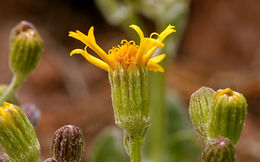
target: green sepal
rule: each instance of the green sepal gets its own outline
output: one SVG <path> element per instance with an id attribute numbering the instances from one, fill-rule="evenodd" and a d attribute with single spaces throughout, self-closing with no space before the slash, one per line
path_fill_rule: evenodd
<path id="1" fill-rule="evenodd" d="M 237 92 L 235 92 L 228 88 L 223 90 L 218 90 L 214 97 L 213 97 L 210 109 L 208 131 L 209 138 L 216 138 L 220 136 L 226 137 L 226 138 L 230 139 L 232 143 L 236 145 L 238 143 L 246 117 L 247 111 L 247 103 L 245 97 L 241 94 Z"/>
<path id="2" fill-rule="evenodd" d="M 141 162 L 141 150 L 147 130 L 150 125 L 150 118 L 149 97 L 149 93 L 148 70 L 146 66 L 131 66 L 126 68 L 120 67 L 114 70 L 109 70 L 109 77 L 111 88 L 112 100 L 114 111 L 115 122 L 118 126 L 124 130 L 124 145 L 127 152 L 132 162 Z"/>
<path id="3" fill-rule="evenodd" d="M 42 54 L 43 47 L 43 43 L 42 39 L 40 35 L 34 27 L 30 23 L 23 21 L 16 26 L 15 26 L 11 32 L 10 37 L 10 56 L 9 60 L 10 66 L 14 74 L 27 75 L 33 71 L 38 63 Z"/>
<path id="4" fill-rule="evenodd" d="M 113 107 L 114 109 L 115 123 L 129 134 L 138 134 L 142 136 L 150 124 L 150 115 L 149 102 L 148 69 L 145 67 L 129 67 L 128 69 L 120 68 L 116 70 L 109 70 L 109 78 L 111 86 Z"/>
<path id="5" fill-rule="evenodd" d="M 193 128 L 195 132 L 202 142 L 206 143 L 208 142 L 208 133 L 207 133 L 209 117 L 209 113 L 211 101 L 216 92 L 212 89 L 207 87 L 201 87 L 201 88 L 192 94 L 190 101 L 189 108 L 189 112 L 190 118 L 192 122 Z"/>

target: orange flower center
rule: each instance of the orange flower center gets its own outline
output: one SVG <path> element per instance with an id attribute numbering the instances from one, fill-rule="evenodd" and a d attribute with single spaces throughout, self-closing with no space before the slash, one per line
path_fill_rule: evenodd
<path id="1" fill-rule="evenodd" d="M 127 69 L 130 65 L 134 65 L 135 64 L 135 60 L 136 56 L 139 46 L 136 45 L 134 41 L 128 41 L 124 40 L 120 43 L 123 45 L 117 47 L 113 47 L 108 53 L 114 58 L 116 65 L 118 65 Z"/>

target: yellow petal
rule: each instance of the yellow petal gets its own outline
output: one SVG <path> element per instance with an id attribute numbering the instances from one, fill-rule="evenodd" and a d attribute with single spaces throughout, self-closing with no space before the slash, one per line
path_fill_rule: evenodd
<path id="1" fill-rule="evenodd" d="M 94 27 L 93 26 L 89 29 L 88 34 L 88 36 L 92 42 L 93 41 L 95 44 L 96 42 L 94 34 Z"/>
<path id="2" fill-rule="evenodd" d="M 81 49 L 77 49 L 73 50 L 70 54 L 70 56 L 71 56 L 75 54 L 80 54 L 86 58 L 86 60 L 90 61 L 89 62 L 102 69 L 108 71 L 110 68 L 107 63 L 106 63 L 99 59 L 91 55 L 85 51 Z"/>
<path id="3" fill-rule="evenodd" d="M 166 54 L 163 54 L 159 55 L 150 59 L 149 61 L 153 61 L 151 62 L 157 63 L 161 62 L 166 56 Z"/>
<path id="4" fill-rule="evenodd" d="M 147 66 L 149 70 L 152 70 L 156 72 L 158 71 L 159 72 L 164 72 L 164 70 L 160 65 L 156 63 L 151 61 L 152 60 L 149 60 Z"/>
<path id="5" fill-rule="evenodd" d="M 175 29 L 174 30 L 175 26 L 169 25 L 168 26 L 162 33 L 161 32 L 158 39 L 161 41 L 162 41 L 170 34 L 177 31 Z"/>
<path id="6" fill-rule="evenodd" d="M 74 49 L 74 50 L 70 52 L 70 56 L 74 55 L 75 54 L 81 54 L 81 56 L 84 51 L 81 49 Z"/>
<path id="7" fill-rule="evenodd" d="M 154 53 L 157 49 L 159 47 L 154 47 L 149 50 L 147 52 L 144 57 L 144 63 L 146 64 L 150 58 Z"/>
<path id="8" fill-rule="evenodd" d="M 109 65 L 113 65 L 112 64 L 106 52 L 99 47 L 96 43 L 94 35 L 94 27 L 91 27 L 88 32 L 89 36 L 88 36 L 77 30 L 76 32 L 69 32 L 69 36 L 79 40 L 83 42 L 87 46 L 91 49 L 99 56 Z"/>
<path id="9" fill-rule="evenodd" d="M 70 31 L 68 36 L 72 37 L 79 40 L 84 43 L 85 43 L 84 39 L 82 39 L 82 38 L 78 33 Z"/>
<path id="10" fill-rule="evenodd" d="M 130 25 L 129 27 L 133 28 L 138 34 L 140 38 L 140 43 L 144 37 L 144 35 L 141 29 L 139 29 L 141 28 L 136 25 Z"/>
<path id="11" fill-rule="evenodd" d="M 141 41 L 140 46 L 137 53 L 136 58 L 136 63 L 140 63 L 141 58 L 144 56 L 144 63 L 147 63 L 147 61 L 159 46 L 162 47 L 164 46 L 162 42 L 156 39 L 146 38 L 144 38 L 142 42 Z M 146 56 L 147 55 L 149 56 Z"/>

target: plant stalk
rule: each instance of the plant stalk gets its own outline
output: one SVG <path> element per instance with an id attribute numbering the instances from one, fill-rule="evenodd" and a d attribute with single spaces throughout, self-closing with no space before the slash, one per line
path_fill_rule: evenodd
<path id="1" fill-rule="evenodd" d="M 141 139 L 137 137 L 138 138 L 134 137 L 130 137 L 129 140 L 129 144 L 131 152 L 130 153 L 130 158 L 131 162 L 141 162 L 142 157 L 141 156 L 142 141 Z"/>
<path id="2" fill-rule="evenodd" d="M 8 100 L 13 96 L 14 96 L 16 92 L 20 87 L 23 83 L 25 81 L 26 77 L 24 74 L 15 74 L 12 79 L 12 80 L 7 89 L 3 94 L 4 95 L 0 96 L 0 105 L 3 105 L 4 102 Z"/>

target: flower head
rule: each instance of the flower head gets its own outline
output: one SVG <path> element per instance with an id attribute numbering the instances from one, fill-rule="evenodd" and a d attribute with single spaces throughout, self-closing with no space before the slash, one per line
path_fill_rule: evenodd
<path id="1" fill-rule="evenodd" d="M 13 28 L 10 34 L 10 58 L 9 58 L 11 70 L 14 72 L 12 73 L 23 75 L 27 75 L 33 71 L 36 67 L 41 57 L 43 49 L 43 41 L 40 34 L 39 34 L 34 26 L 30 23 L 25 21 L 21 21 L 20 23 Z"/>
<path id="2" fill-rule="evenodd" d="M 34 129 L 29 120 L 24 113 L 20 108 L 12 104 L 5 102 L 3 107 L 0 107 L 0 144 L 10 160 L 11 161 L 36 161 L 39 159 L 40 151 L 40 146 L 35 132 Z"/>
<path id="3" fill-rule="evenodd" d="M 81 158 L 83 151 L 83 137 L 81 129 L 76 126 L 72 125 L 65 125 L 57 130 L 52 141 L 51 151 L 52 153 L 52 157 L 58 162 L 79 162 Z"/>
<path id="4" fill-rule="evenodd" d="M 235 162 L 236 160 L 236 148 L 234 144 L 227 138 L 221 136 L 216 138 L 211 139 L 209 143 L 207 143 L 203 151 L 202 156 L 203 162 L 226 162 L 224 161 L 231 162 Z"/>
<path id="5" fill-rule="evenodd" d="M 245 97 L 241 93 L 233 91 L 229 88 L 225 89 L 221 89 L 216 92 L 212 99 L 210 109 L 208 125 L 208 135 L 210 139 L 215 138 L 221 136 L 228 138 L 232 143 L 236 145 L 239 141 L 242 130 L 244 126 L 245 118 L 246 120 L 247 108 L 248 106 Z"/>
<path id="6" fill-rule="evenodd" d="M 166 55 L 164 54 L 151 58 L 151 57 L 158 47 L 164 47 L 164 44 L 162 42 L 170 33 L 176 32 L 175 27 L 170 25 L 160 34 L 156 33 L 152 33 L 149 38 L 144 36 L 143 32 L 138 26 L 134 25 L 129 26 L 134 29 L 138 34 L 140 38 L 140 45 L 138 45 L 133 41 L 122 40 L 120 45 L 117 47 L 113 47 L 107 53 L 98 46 L 95 39 L 94 32 L 94 27 L 89 28 L 88 35 L 83 34 L 79 31 L 73 32 L 69 32 L 69 36 L 79 40 L 83 42 L 86 46 L 84 50 L 82 49 L 76 49 L 71 52 L 70 55 L 76 54 L 80 54 L 86 58 L 89 62 L 106 71 L 113 70 L 117 69 L 118 67 L 122 67 L 127 70 L 129 67 L 142 66 L 146 66 L 150 70 L 163 72 L 164 70 L 158 63 L 164 59 Z M 91 55 L 87 52 L 87 47 L 93 50 L 101 59 L 98 58 Z M 157 39 L 152 37 L 157 36 Z"/>

